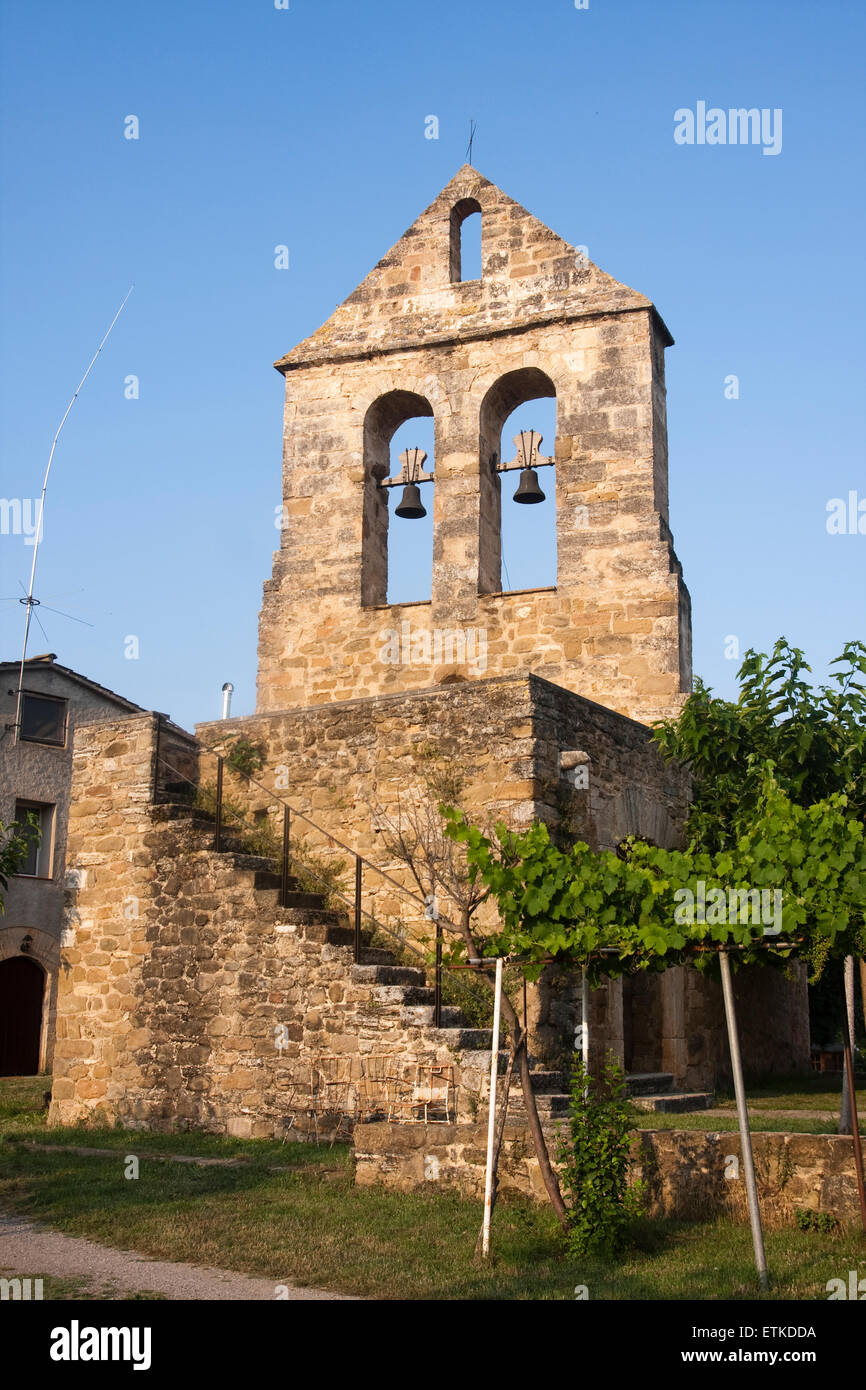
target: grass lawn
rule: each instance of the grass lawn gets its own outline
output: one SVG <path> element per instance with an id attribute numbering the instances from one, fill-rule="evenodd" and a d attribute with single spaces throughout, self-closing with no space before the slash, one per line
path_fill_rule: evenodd
<path id="1" fill-rule="evenodd" d="M 477 1266 L 471 1257 L 480 1219 L 480 1204 L 448 1193 L 400 1194 L 353 1187 L 351 1151 L 346 1147 L 239 1140 L 203 1134 L 159 1135 L 108 1130 L 46 1130 L 40 1104 L 46 1078 L 0 1080 L 0 1205 L 63 1231 L 156 1257 L 219 1266 L 264 1277 L 329 1288 L 375 1298 L 482 1299 L 573 1299 L 576 1286 L 587 1285 L 590 1299 L 749 1299 L 757 1297 L 749 1229 L 724 1220 L 703 1224 L 643 1220 L 634 1225 L 632 1247 L 618 1260 L 569 1258 L 553 1218 L 546 1208 L 518 1200 L 500 1201 L 494 1223 L 495 1262 L 490 1269 Z M 826 1299 L 826 1282 L 854 1268 L 866 1276 L 866 1243 L 857 1235 L 791 1230 L 767 1232 L 773 1299 Z M 147 1155 L 161 1152 L 244 1159 L 240 1165 L 207 1167 L 148 1161 Z M 88 1157 L 70 1152 L 70 1145 L 115 1149 L 117 1157 Z M 140 1157 L 140 1177 L 127 1180 L 123 1171 L 128 1153 Z M 26 1148 L 27 1141 L 52 1144 L 50 1153 Z"/>
<path id="2" fill-rule="evenodd" d="M 761 1078 L 745 1084 L 750 1109 L 758 1111 L 767 1109 L 788 1110 L 813 1110 L 833 1112 L 838 1116 L 840 1107 L 843 1081 L 841 1074 L 824 1074 L 790 1078 Z M 866 1116 L 866 1090 L 855 1066 L 855 1091 L 861 1127 Z M 726 1093 L 719 1091 L 716 1104 L 735 1110 L 735 1100 L 732 1092 Z"/>
<path id="3" fill-rule="evenodd" d="M 735 1106 L 731 1105 L 730 1109 L 726 1108 L 724 1115 L 701 1112 L 675 1114 L 636 1112 L 634 1120 L 635 1128 L 647 1130 L 671 1129 L 676 1130 L 696 1130 L 710 1132 L 736 1131 L 738 1127 Z M 823 1119 L 807 1116 L 769 1114 L 749 1106 L 750 1129 L 754 1132 L 785 1132 L 819 1134 L 824 1133 L 837 1133 L 837 1119 Z M 866 1106 L 860 1113 L 860 1133 L 866 1137 Z"/>

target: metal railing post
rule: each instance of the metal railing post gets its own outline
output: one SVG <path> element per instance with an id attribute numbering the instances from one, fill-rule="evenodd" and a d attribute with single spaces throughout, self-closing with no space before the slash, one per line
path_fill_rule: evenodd
<path id="1" fill-rule="evenodd" d="M 162 719 L 161 714 L 157 713 L 156 718 L 156 731 L 154 755 L 152 801 L 155 805 L 159 801 L 160 753 L 160 742 Z"/>
<path id="2" fill-rule="evenodd" d="M 215 830 L 214 849 L 217 853 L 221 852 L 222 844 L 222 820 L 223 798 L 223 758 L 217 755 L 217 774 L 215 820 Z"/>
<path id="3" fill-rule="evenodd" d="M 284 805 L 283 816 L 282 853 L 280 899 L 280 905 L 285 908 L 287 903 L 289 876 L 290 815 L 290 809 L 289 805 Z"/>
<path id="4" fill-rule="evenodd" d="M 719 952 L 722 986 L 741 1142 L 741 1152 L 757 1271 L 761 1288 L 768 1289 L 769 1283 L 748 1116 L 730 965 L 727 950 L 723 947 Z"/>
<path id="5" fill-rule="evenodd" d="M 848 990 L 843 976 L 843 1037 L 844 1063 L 851 1116 L 856 1182 L 860 1212 L 861 1228 L 866 1233 L 866 1185 L 864 1185 L 863 1159 L 856 1094 L 851 1030 L 848 1009 Z M 853 984 L 853 970 L 851 976 Z"/>
<path id="6" fill-rule="evenodd" d="M 360 963 L 361 951 L 361 898 L 362 876 L 362 860 L 360 856 L 355 855 L 355 884 L 354 907 L 354 940 L 353 947 L 354 963 Z"/>
<path id="7" fill-rule="evenodd" d="M 442 928 L 437 916 L 435 931 L 435 971 L 434 1004 L 433 1024 L 436 1029 L 441 1028 L 442 992 Z"/>

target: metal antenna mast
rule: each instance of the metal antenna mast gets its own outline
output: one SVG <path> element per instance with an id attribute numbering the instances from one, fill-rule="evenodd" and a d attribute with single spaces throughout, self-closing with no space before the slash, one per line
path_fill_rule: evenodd
<path id="1" fill-rule="evenodd" d="M 470 117 L 470 129 L 469 140 L 467 150 L 467 163 L 472 164 L 472 158 L 474 138 L 477 127 L 475 120 Z"/>
<path id="2" fill-rule="evenodd" d="M 39 542 L 42 534 L 43 513 L 48 480 L 55 451 L 61 432 L 74 404 L 124 307 L 134 287 L 131 285 L 97 349 L 64 413 L 52 442 L 42 488 L 35 535 L 28 596 L 20 601 L 26 605 L 26 615 L 16 703 L 15 728 L 15 742 L 20 741 L 21 716 L 24 674 L 31 619 L 36 602 L 33 594 Z"/>

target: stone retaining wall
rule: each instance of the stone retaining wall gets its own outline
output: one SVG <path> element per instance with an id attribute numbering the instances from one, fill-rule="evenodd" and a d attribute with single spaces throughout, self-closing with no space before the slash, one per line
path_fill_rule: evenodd
<path id="1" fill-rule="evenodd" d="M 632 1179 L 645 1179 L 649 1190 L 649 1215 L 701 1220 L 716 1213 L 728 1213 L 736 1219 L 748 1220 L 739 1132 L 639 1131 L 632 1146 Z M 470 1124 L 426 1125 L 364 1124 L 355 1127 L 356 1183 L 361 1186 L 382 1185 L 394 1190 L 449 1189 L 483 1201 L 487 1122 Z M 790 1224 L 798 1208 L 831 1213 L 844 1225 L 859 1220 L 852 1137 L 848 1136 L 757 1132 L 752 1138 L 762 1215 L 767 1225 Z M 507 1122 L 499 1170 L 500 1190 L 547 1201 L 528 1131 L 519 1120 Z M 554 1130 L 547 1128 L 549 1148 L 553 1153 Z"/>

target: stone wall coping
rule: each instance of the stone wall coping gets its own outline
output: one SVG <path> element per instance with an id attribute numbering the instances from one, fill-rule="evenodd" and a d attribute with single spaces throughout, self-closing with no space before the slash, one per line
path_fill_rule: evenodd
<path id="1" fill-rule="evenodd" d="M 614 722 L 631 726 L 646 735 L 649 731 L 649 726 L 564 687 L 532 673 L 489 677 L 356 698 L 350 700 L 328 701 L 264 711 L 227 720 L 217 719 L 196 723 L 196 734 L 226 725 L 240 726 L 283 717 L 362 708 L 377 704 L 393 704 L 409 701 L 428 700 L 474 689 L 525 685 L 531 690 L 535 687 L 563 695 Z"/>
<path id="2" fill-rule="evenodd" d="M 275 369 L 285 376 L 294 371 L 353 361 L 367 361 L 396 354 L 426 353 L 438 347 L 450 347 L 522 334 L 543 327 L 606 319 L 627 314 L 649 314 L 660 332 L 666 347 L 673 345 L 675 340 L 654 305 L 647 301 L 641 304 L 579 309 L 522 319 L 519 323 L 482 328 L 463 334 L 456 333 L 427 338 L 401 339 L 386 346 L 340 349 L 325 345 L 318 347 L 299 360 L 293 357 L 298 348 L 273 363 Z"/>

